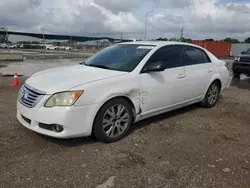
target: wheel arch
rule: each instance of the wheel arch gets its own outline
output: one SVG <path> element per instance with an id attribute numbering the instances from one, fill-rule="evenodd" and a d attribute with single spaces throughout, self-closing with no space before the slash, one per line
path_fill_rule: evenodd
<path id="1" fill-rule="evenodd" d="M 219 85 L 221 91 L 222 87 L 222 83 L 221 80 L 217 78 L 217 79 L 214 80 L 210 85 L 215 82 L 217 82 Z"/>
<path id="2" fill-rule="evenodd" d="M 116 95 L 111 97 L 110 97 L 103 102 L 102 102 L 100 106 L 98 107 L 93 120 L 92 125 L 92 135 L 93 133 L 95 120 L 96 120 L 97 115 L 103 106 L 110 101 L 116 99 L 123 99 L 128 102 L 131 106 L 133 113 L 133 122 L 135 121 L 137 113 L 135 112 L 137 112 L 137 108 L 135 107 L 137 107 L 135 103 L 132 99 L 125 95 Z"/>
<path id="3" fill-rule="evenodd" d="M 133 110 L 134 113 L 136 113 L 135 110 L 136 112 L 136 108 L 134 103 L 133 102 L 128 96 L 124 95 L 117 95 L 119 96 L 114 96 L 110 98 L 103 103 L 102 104 L 99 109 L 97 113 L 99 112 L 99 111 L 102 107 L 104 105 L 108 102 L 115 99 L 123 99 L 127 101 L 131 106 Z"/>
<path id="4" fill-rule="evenodd" d="M 204 93 L 204 97 L 202 101 L 201 102 L 201 106 L 206 107 L 204 108 L 209 108 L 214 107 L 218 99 L 220 92 L 222 88 L 222 83 L 220 79 L 218 78 L 214 79 L 213 79 L 209 85 L 207 89 L 205 95 Z M 216 85 L 218 84 L 220 91 L 218 93 L 218 97 L 217 95 L 216 102 L 215 100 L 213 104 L 212 102 L 212 104 L 207 101 L 207 94 L 209 90 L 209 88 L 213 83 L 217 83 Z"/>
<path id="5" fill-rule="evenodd" d="M 208 89 L 212 83 L 216 81 L 217 82 L 220 84 L 220 89 L 222 89 L 222 82 L 220 78 L 220 75 L 219 74 L 215 74 L 214 77 L 213 75 L 209 82 L 204 93 L 204 97 L 205 96 L 208 90 Z"/>

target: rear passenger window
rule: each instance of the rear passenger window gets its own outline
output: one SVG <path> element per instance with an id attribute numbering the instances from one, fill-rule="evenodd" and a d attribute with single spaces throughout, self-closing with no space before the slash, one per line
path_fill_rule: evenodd
<path id="1" fill-rule="evenodd" d="M 149 63 L 155 63 L 160 61 L 165 63 L 165 68 L 168 69 L 183 66 L 185 66 L 185 64 L 181 54 L 182 54 L 182 50 L 181 46 L 168 46 L 160 49 L 152 55 L 148 62 Z"/>
<path id="2" fill-rule="evenodd" d="M 203 51 L 201 50 L 202 53 L 205 60 L 205 63 L 210 63 L 211 61 L 207 54 Z"/>
<path id="3" fill-rule="evenodd" d="M 184 55 L 186 60 L 186 65 L 191 65 L 202 64 L 211 62 L 207 55 L 206 55 L 204 51 L 197 48 L 191 47 L 186 47 L 184 51 Z"/>

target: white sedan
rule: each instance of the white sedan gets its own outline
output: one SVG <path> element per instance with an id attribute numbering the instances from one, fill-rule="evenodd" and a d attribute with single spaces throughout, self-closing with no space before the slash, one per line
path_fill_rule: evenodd
<path id="1" fill-rule="evenodd" d="M 223 61 L 219 60 L 207 50 L 197 46 L 185 43 L 171 42 L 130 42 L 119 44 L 106 48 L 79 65 L 67 66 L 51 69 L 36 73 L 28 79 L 20 89 L 17 105 L 17 117 L 21 124 L 30 129 L 36 132 L 53 137 L 62 138 L 67 138 L 87 136 L 93 135 L 103 142 L 112 142 L 117 141 L 124 137 L 129 131 L 134 122 L 195 103 L 199 103 L 204 107 L 209 108 L 215 106 L 221 91 L 227 85 L 229 78 L 229 73 Z"/>
<path id="2" fill-rule="evenodd" d="M 54 50 L 58 49 L 58 46 L 49 45 L 45 47 L 47 48 L 45 49 L 50 50 Z"/>

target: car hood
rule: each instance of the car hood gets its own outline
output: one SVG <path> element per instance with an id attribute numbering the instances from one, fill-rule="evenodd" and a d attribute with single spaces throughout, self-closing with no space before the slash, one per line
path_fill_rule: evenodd
<path id="1" fill-rule="evenodd" d="M 238 57 L 243 57 L 250 58 L 250 54 L 242 54 L 238 55 Z"/>
<path id="2" fill-rule="evenodd" d="M 62 91 L 66 91 L 71 89 L 77 86 L 96 81 L 126 74 L 129 74 L 126 72 L 124 72 L 104 69 L 86 66 L 84 65 L 75 65 L 73 66 L 65 66 L 57 68 L 54 68 L 39 72 L 33 75 L 28 79 L 27 78 L 26 83 L 34 88 L 47 93 L 47 94 L 51 94 Z"/>

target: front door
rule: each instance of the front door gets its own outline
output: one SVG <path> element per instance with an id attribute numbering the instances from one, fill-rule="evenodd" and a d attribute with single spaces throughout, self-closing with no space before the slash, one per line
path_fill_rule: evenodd
<path id="1" fill-rule="evenodd" d="M 172 45 L 161 48 L 153 54 L 146 64 L 159 62 L 164 62 L 165 66 L 165 70 L 160 72 L 155 72 L 141 73 L 139 76 L 141 90 L 140 95 L 140 104 L 142 112 L 142 116 L 146 116 L 155 112 L 161 111 L 173 106 L 184 101 L 185 99 L 185 93 L 188 88 L 186 88 L 186 84 L 185 82 L 186 78 L 185 69 L 185 65 L 184 60 L 182 56 L 182 46 L 178 45 Z"/>

